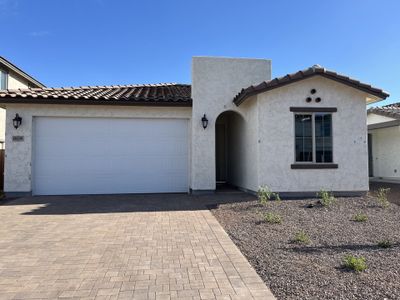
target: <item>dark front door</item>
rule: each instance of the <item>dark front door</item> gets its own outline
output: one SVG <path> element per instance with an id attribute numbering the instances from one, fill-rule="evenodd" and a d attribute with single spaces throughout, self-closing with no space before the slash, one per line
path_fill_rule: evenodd
<path id="1" fill-rule="evenodd" d="M 368 134 L 368 165 L 369 177 L 373 177 L 373 157 L 372 140 L 372 134 Z"/>
<path id="2" fill-rule="evenodd" d="M 226 124 L 223 123 L 221 124 L 216 123 L 216 179 L 217 183 L 225 183 L 227 180 L 227 162 L 226 151 L 227 153 L 226 144 Z"/>

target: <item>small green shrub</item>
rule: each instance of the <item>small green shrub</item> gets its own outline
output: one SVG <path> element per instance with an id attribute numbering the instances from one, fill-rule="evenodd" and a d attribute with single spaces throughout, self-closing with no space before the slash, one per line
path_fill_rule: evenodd
<path id="1" fill-rule="evenodd" d="M 383 208 L 387 208 L 389 206 L 389 202 L 387 196 L 390 191 L 390 188 L 381 188 L 383 187 L 379 188 L 376 194 L 376 197 L 378 202 Z"/>
<path id="2" fill-rule="evenodd" d="M 358 213 L 353 216 L 353 221 L 358 222 L 366 222 L 368 220 L 368 216 L 366 214 Z"/>
<path id="3" fill-rule="evenodd" d="M 386 248 L 391 248 L 393 246 L 391 242 L 388 240 L 383 240 L 379 242 L 378 241 L 378 246 L 381 248 L 388 249 Z"/>
<path id="4" fill-rule="evenodd" d="M 274 195 L 273 195 L 275 199 L 275 201 L 276 201 L 280 202 L 281 200 L 279 193 L 274 193 Z"/>
<path id="5" fill-rule="evenodd" d="M 307 233 L 305 233 L 302 229 L 295 234 L 294 240 L 296 243 L 303 244 L 309 244 L 311 240 Z"/>
<path id="6" fill-rule="evenodd" d="M 328 207 L 335 203 L 336 201 L 336 200 L 332 192 L 324 191 L 326 190 L 321 190 L 318 194 L 317 192 L 317 197 L 321 198 L 320 201 L 320 202 L 324 207 Z"/>
<path id="7" fill-rule="evenodd" d="M 272 191 L 266 186 L 260 186 L 258 190 L 257 195 L 259 201 L 262 205 L 266 205 L 269 200 L 270 200 L 272 193 Z"/>
<path id="8" fill-rule="evenodd" d="M 279 214 L 271 213 L 273 212 L 269 212 L 264 215 L 264 219 L 267 223 L 274 224 L 281 224 L 282 222 L 282 218 Z"/>
<path id="9" fill-rule="evenodd" d="M 364 257 L 356 257 L 352 255 L 346 255 L 343 260 L 343 263 L 346 268 L 353 270 L 356 272 L 361 272 L 367 269 L 367 266 L 366 261 Z"/>
<path id="10" fill-rule="evenodd" d="M 260 186 L 257 192 L 257 196 L 260 203 L 265 206 L 271 199 L 275 199 L 277 201 L 281 201 L 281 199 L 278 193 L 272 192 L 268 187 L 264 185 L 265 186 Z"/>

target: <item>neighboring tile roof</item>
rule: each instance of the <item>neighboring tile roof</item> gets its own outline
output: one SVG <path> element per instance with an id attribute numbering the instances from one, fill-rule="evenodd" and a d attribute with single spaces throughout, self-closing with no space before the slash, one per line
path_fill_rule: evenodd
<path id="1" fill-rule="evenodd" d="M 8 60 L 3 57 L 0 56 L 0 65 L 6 66 L 5 67 L 9 70 L 11 70 L 16 73 L 20 76 L 26 79 L 32 86 L 37 87 L 45 87 L 45 85 L 40 82 L 22 70 Z"/>
<path id="2" fill-rule="evenodd" d="M 313 76 L 318 75 L 334 80 L 341 83 L 363 91 L 367 93 L 375 96 L 381 99 L 388 98 L 389 94 L 381 89 L 373 87 L 368 84 L 362 83 L 359 81 L 326 69 L 318 65 L 315 65 L 307 69 L 290 74 L 285 75 L 285 76 L 273 79 L 269 81 L 265 81 L 258 85 L 249 87 L 241 90 L 234 98 L 234 103 L 238 106 L 248 98 L 251 96 L 283 86 L 300 80 L 308 78 Z"/>
<path id="3" fill-rule="evenodd" d="M 191 91 L 191 86 L 186 84 L 166 83 L 161 84 L 126 85 L 106 86 L 79 87 L 61 88 L 39 88 L 12 90 L 0 90 L 0 103 L 35 103 L 68 104 L 92 104 L 107 105 L 111 104 L 120 105 L 161 105 L 192 106 Z"/>
<path id="4" fill-rule="evenodd" d="M 368 109 L 368 113 L 372 113 L 400 120 L 400 101 L 399 103 L 395 103 L 387 105 L 380 107 L 375 107 Z"/>

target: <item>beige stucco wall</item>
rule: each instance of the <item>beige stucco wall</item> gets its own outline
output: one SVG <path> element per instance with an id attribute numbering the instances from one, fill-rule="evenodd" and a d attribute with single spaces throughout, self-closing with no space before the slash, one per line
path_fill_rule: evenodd
<path id="1" fill-rule="evenodd" d="M 232 115 L 230 118 L 228 143 L 228 151 L 230 155 L 228 163 L 230 165 L 229 182 L 232 185 L 252 191 L 256 191 L 259 185 L 258 180 L 259 157 L 258 136 L 258 109 L 257 102 L 249 101 L 240 106 L 240 114 Z"/>
<path id="2" fill-rule="evenodd" d="M 23 89 L 28 88 L 28 83 L 27 81 L 16 74 L 10 71 L 8 74 L 8 89 Z M 6 110 L 0 108 L 0 141 L 5 141 L 5 128 Z"/>
<path id="3" fill-rule="evenodd" d="M 366 111 L 366 95 L 359 91 L 323 77 L 316 76 L 284 87 L 260 94 L 257 96 L 258 106 L 260 144 L 259 169 L 259 183 L 268 185 L 272 190 L 280 192 L 303 192 L 318 191 L 322 189 L 337 191 L 368 191 L 368 171 Z M 337 112 L 333 113 L 333 160 L 339 165 L 338 169 L 311 169 L 307 170 L 291 169 L 291 165 L 294 161 L 295 156 L 294 121 L 294 113 L 289 111 L 290 106 L 297 107 L 337 107 Z M 314 97 L 321 97 L 322 101 L 318 103 L 306 103 L 305 99 L 310 95 L 311 88 L 315 88 L 317 92 Z"/>
<path id="4" fill-rule="evenodd" d="M 4 192 L 31 192 L 32 188 L 31 182 L 32 148 L 32 141 L 34 138 L 32 135 L 33 118 L 42 116 L 69 117 L 91 117 L 138 118 L 178 118 L 191 119 L 191 108 L 179 107 L 137 107 L 95 106 L 51 105 L 20 105 L 15 104 L 11 105 L 7 105 L 6 134 L 6 142 L 7 146 L 5 164 L 5 184 Z M 20 128 L 16 129 L 12 126 L 12 119 L 17 112 L 22 118 L 22 124 Z M 18 142 L 12 141 L 12 136 L 24 136 L 24 142 Z M 66 139 L 65 143 L 69 143 Z"/>
<path id="5" fill-rule="evenodd" d="M 245 106 L 237 107 L 233 102 L 233 98 L 242 89 L 254 84 L 258 84 L 271 78 L 271 61 L 260 59 L 244 59 L 224 58 L 202 57 L 194 57 L 192 61 L 192 87 L 193 109 L 192 144 L 192 171 L 191 175 L 192 189 L 197 191 L 206 190 L 214 190 L 216 186 L 215 175 L 216 171 L 215 164 L 215 122 L 217 118 L 222 112 L 231 110 L 241 113 L 245 120 L 253 124 L 245 129 L 244 135 L 249 136 L 255 136 L 251 131 L 255 129 L 257 125 L 251 122 L 258 122 L 253 119 L 254 111 L 253 107 Z M 252 142 L 242 153 L 243 160 L 248 162 L 245 166 L 247 174 L 256 174 L 257 160 L 250 156 L 257 150 Z M 205 113 L 209 121 L 207 129 L 202 129 L 201 118 Z M 245 189 L 250 187 L 243 186 Z"/>
<path id="6" fill-rule="evenodd" d="M 25 79 L 19 76 L 15 73 L 11 71 L 9 71 L 8 78 L 8 89 L 25 89 L 29 87 L 29 82 Z"/>
<path id="7" fill-rule="evenodd" d="M 371 130 L 370 129 L 368 133 L 372 135 L 372 147 L 373 169 L 373 177 L 380 177 L 390 179 L 400 179 L 400 126 L 391 127 Z"/>

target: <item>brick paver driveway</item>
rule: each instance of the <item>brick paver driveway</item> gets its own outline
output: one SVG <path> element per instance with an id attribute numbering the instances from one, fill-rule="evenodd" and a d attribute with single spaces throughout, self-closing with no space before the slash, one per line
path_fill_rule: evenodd
<path id="1" fill-rule="evenodd" d="M 0 206 L 0 299 L 24 299 L 41 298 L 45 299 L 68 298 L 97 299 L 274 299 L 271 293 L 213 216 L 203 204 L 226 196 L 217 195 L 212 196 L 162 195 L 146 195 L 29 197 L 12 200 Z M 246 197 L 242 194 L 231 197 Z"/>

